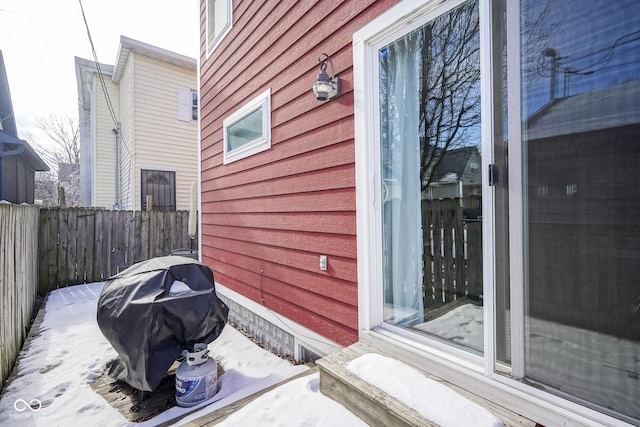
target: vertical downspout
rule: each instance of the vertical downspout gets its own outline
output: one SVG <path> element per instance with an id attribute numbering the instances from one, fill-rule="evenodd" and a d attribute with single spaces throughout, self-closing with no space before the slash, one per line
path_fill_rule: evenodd
<path id="1" fill-rule="evenodd" d="M 115 136 L 115 203 L 113 207 L 114 210 L 120 210 L 121 206 L 121 155 L 120 151 L 121 137 L 121 124 L 119 121 L 116 128 L 112 130 Z"/>
<path id="2" fill-rule="evenodd" d="M 95 161 L 94 155 L 95 149 L 95 139 L 94 141 L 95 129 L 94 117 L 95 111 L 95 103 L 93 95 L 93 76 L 91 75 L 85 79 L 81 78 L 85 83 L 84 89 L 89 93 L 88 97 L 90 105 L 87 112 L 83 96 L 79 103 L 80 153 L 80 204 L 85 207 L 94 206 L 95 196 L 95 191 L 94 187 Z M 80 72 L 89 75 L 85 70 Z"/>

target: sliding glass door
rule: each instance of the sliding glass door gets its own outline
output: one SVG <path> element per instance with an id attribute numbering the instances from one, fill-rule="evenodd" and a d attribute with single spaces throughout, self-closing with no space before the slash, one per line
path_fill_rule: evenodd
<path id="1" fill-rule="evenodd" d="M 516 135 L 511 128 L 510 139 L 522 161 L 522 169 L 510 171 L 522 186 L 509 191 L 522 191 L 522 244 L 512 249 L 523 255 L 524 283 L 511 283 L 523 297 L 524 309 L 515 323 L 523 323 L 524 377 L 555 393 L 571 396 L 632 417 L 640 418 L 640 257 L 640 86 L 640 5 L 638 1 L 554 1 L 522 0 L 518 22 L 512 23 L 514 40 L 520 39 L 520 58 L 509 58 L 508 64 L 522 64 L 514 78 L 520 81 L 519 91 L 511 96 L 522 110 L 515 121 L 521 127 Z"/>
<path id="2" fill-rule="evenodd" d="M 564 398 L 626 420 L 640 420 L 640 184 L 640 2 L 633 0 L 608 1 L 500 0 L 455 0 L 446 2 L 426 1 L 415 17 L 370 36 L 356 70 L 365 69 L 366 83 L 353 92 L 372 103 L 357 101 L 356 117 L 364 116 L 358 161 L 371 174 L 362 180 L 374 202 L 360 202 L 358 208 L 364 228 L 374 234 L 362 257 L 370 268 L 372 327 L 381 327 L 466 358 L 490 376 L 497 373 L 547 392 L 560 405 Z"/>

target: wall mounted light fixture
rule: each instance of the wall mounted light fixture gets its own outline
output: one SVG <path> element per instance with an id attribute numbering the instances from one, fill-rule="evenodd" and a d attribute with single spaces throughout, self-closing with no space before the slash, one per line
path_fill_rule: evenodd
<path id="1" fill-rule="evenodd" d="M 324 55 L 318 58 L 320 66 L 320 72 L 315 83 L 312 88 L 312 90 L 317 100 L 322 101 L 329 100 L 339 95 L 339 78 L 335 77 L 333 64 L 330 56 L 325 53 L 321 53 Z M 326 72 L 327 62 L 331 65 L 331 78 Z"/>

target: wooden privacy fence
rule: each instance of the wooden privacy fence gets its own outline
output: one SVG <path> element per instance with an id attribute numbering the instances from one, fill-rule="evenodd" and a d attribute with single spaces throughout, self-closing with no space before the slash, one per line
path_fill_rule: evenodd
<path id="1" fill-rule="evenodd" d="M 21 348 L 28 331 L 36 302 L 37 265 L 38 225 L 39 207 L 0 203 L 0 357 L 0 373 L 3 387 Z"/>
<path id="2" fill-rule="evenodd" d="M 105 280 L 131 264 L 154 257 L 169 255 L 173 249 L 197 248 L 197 242 L 190 239 L 188 235 L 189 211 L 113 211 L 89 208 L 72 208 L 66 209 L 52 208 L 40 210 L 39 243 L 39 292 L 44 293 L 54 288 L 83 283 Z"/>
<path id="3" fill-rule="evenodd" d="M 460 199 L 443 199 L 439 200 L 422 200 L 424 281 L 424 308 L 436 308 L 463 296 L 478 300 L 482 294 L 482 224 L 480 219 L 464 219 L 464 209 L 460 206 Z"/>

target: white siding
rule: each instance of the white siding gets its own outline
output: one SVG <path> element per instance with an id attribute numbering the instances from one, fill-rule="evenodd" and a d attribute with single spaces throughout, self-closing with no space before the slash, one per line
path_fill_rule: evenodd
<path id="1" fill-rule="evenodd" d="M 193 122 L 179 121 L 178 116 L 178 98 L 179 88 L 197 89 L 196 71 L 188 69 L 136 54 L 129 57 L 135 57 L 135 97 L 134 104 L 135 126 L 135 194 L 140 195 L 140 169 L 174 170 L 176 174 L 176 197 L 177 209 L 188 209 L 190 198 L 190 184 L 198 179 L 197 124 Z M 135 209 L 140 209 L 139 195 L 134 201 Z"/>
<path id="2" fill-rule="evenodd" d="M 135 153 L 134 149 L 135 143 L 135 125 L 134 108 L 135 104 L 134 93 L 134 84 L 133 71 L 135 67 L 135 60 L 133 55 L 130 55 L 127 62 L 120 81 L 121 123 L 121 133 L 122 137 L 121 146 L 121 199 L 122 209 L 131 210 L 140 210 L 140 204 L 136 200 L 136 182 L 134 179 L 134 168 L 132 167 L 135 157 Z"/>
<path id="3" fill-rule="evenodd" d="M 97 72 L 93 78 L 94 109 L 92 118 L 93 128 L 94 162 L 93 167 L 94 172 L 92 193 L 93 195 L 92 206 L 103 207 L 110 210 L 115 202 L 115 178 L 116 174 L 115 159 L 115 136 L 111 129 L 116 128 L 108 108 L 107 103 Z M 111 80 L 110 76 L 105 76 L 104 81 L 117 118 L 119 114 L 119 92 L 117 87 Z"/>

